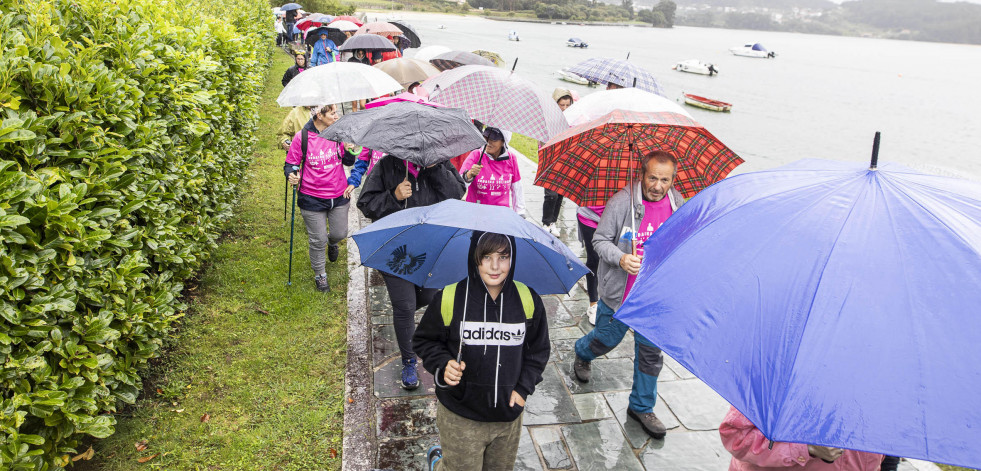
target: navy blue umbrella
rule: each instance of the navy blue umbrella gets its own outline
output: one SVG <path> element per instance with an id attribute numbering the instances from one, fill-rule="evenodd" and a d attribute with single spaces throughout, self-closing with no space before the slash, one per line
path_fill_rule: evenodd
<path id="1" fill-rule="evenodd" d="M 299 5 L 300 4 L 295 3 L 288 3 L 280 7 L 281 10 L 285 11 L 298 10 L 303 8 Z"/>
<path id="2" fill-rule="evenodd" d="M 467 278 L 467 258 L 473 231 L 495 232 L 515 237 L 516 245 L 513 260 L 514 279 L 524 283 L 540 294 L 568 293 L 580 278 L 589 271 L 569 248 L 542 228 L 524 219 L 510 208 L 472 203 L 455 200 L 448 200 L 434 205 L 402 210 L 381 219 L 352 235 L 360 250 L 362 264 L 407 280 L 419 286 L 440 288 Z"/>
<path id="3" fill-rule="evenodd" d="M 775 169 L 730 177 L 700 192 L 669 218 L 646 243 L 641 272 L 625 303 L 615 315 L 698 376 L 752 421 L 769 440 L 855 449 L 972 467 L 981 466 L 981 340 L 981 184 L 945 177 L 925 175 L 897 165 L 869 166 L 851 163 L 806 160 Z"/>

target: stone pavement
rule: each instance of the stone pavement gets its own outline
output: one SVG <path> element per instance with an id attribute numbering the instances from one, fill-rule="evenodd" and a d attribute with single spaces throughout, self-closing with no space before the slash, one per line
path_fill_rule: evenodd
<path id="1" fill-rule="evenodd" d="M 542 382 L 527 401 L 516 469 L 724 471 L 731 457 L 721 444 L 717 429 L 728 409 L 726 401 L 668 356 L 658 382 L 658 400 L 654 411 L 670 430 L 663 440 L 650 439 L 635 421 L 627 417 L 626 410 L 632 379 L 633 338 L 631 332 L 615 350 L 593 362 L 593 381 L 581 384 L 571 376 L 574 341 L 592 328 L 584 318 L 588 302 L 583 281 L 568 295 L 544 296 L 553 351 Z M 420 368 L 421 388 L 410 392 L 399 387 L 400 362 L 387 294 L 380 277 L 356 265 L 358 255 L 354 244 L 348 244 L 351 269 L 349 339 L 361 345 L 349 345 L 347 392 L 350 397 L 345 409 L 344 469 L 356 470 L 368 469 L 425 470 L 425 450 L 436 441 L 435 404 L 432 376 Z M 535 223 L 541 220 L 543 190 L 533 185 L 535 163 L 521 158 L 521 166 L 527 210 Z M 558 224 L 562 240 L 584 258 L 584 253 L 576 234 L 575 205 L 565 201 Z M 904 462 L 902 470 L 938 470 L 934 465 L 920 462 Z M 352 210 L 352 232 L 365 222 Z M 357 373 L 361 368 L 370 368 L 371 374 Z"/>

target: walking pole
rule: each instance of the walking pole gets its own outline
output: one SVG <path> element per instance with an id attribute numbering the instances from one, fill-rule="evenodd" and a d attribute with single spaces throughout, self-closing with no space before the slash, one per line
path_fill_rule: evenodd
<path id="1" fill-rule="evenodd" d="M 290 234 L 289 257 L 288 279 L 287 286 L 291 286 L 292 261 L 293 255 L 293 242 L 294 236 L 296 199 L 297 189 L 295 186 L 293 190 L 292 205 L 290 223 Z M 300 168 L 295 166 L 293 166 L 294 172 Z"/>
<path id="2" fill-rule="evenodd" d="M 880 142 L 880 138 L 881 132 L 875 132 L 872 155 L 871 159 L 870 170 L 876 170 L 877 168 L 878 155 Z"/>
<path id="3" fill-rule="evenodd" d="M 284 219 L 284 223 L 286 221 L 287 207 L 287 203 L 289 192 L 288 185 L 289 187 L 288 178 L 289 177 L 286 178 L 284 189 L 284 211 L 283 215 Z"/>

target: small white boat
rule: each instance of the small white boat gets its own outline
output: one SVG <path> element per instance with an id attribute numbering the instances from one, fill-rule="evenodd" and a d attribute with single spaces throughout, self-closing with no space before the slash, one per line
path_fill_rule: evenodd
<path id="1" fill-rule="evenodd" d="M 712 76 L 719 73 L 718 69 L 712 64 L 702 62 L 696 59 L 692 59 L 684 61 L 678 63 L 672 68 L 679 71 Z"/>
<path id="2" fill-rule="evenodd" d="M 446 25 L 442 24 L 441 23 L 438 27 L 438 29 L 447 29 Z"/>
<path id="3" fill-rule="evenodd" d="M 567 40 L 567 46 L 569 47 L 584 48 L 588 48 L 588 43 L 577 37 L 574 37 Z"/>
<path id="4" fill-rule="evenodd" d="M 521 41 L 517 32 L 513 30 L 511 30 L 508 34 L 508 40 L 513 41 Z"/>
<path id="5" fill-rule="evenodd" d="M 596 84 L 582 77 L 571 72 L 564 68 L 564 69 L 556 71 L 556 72 L 561 80 L 582 85 L 590 86 Z"/>
<path id="6" fill-rule="evenodd" d="M 769 51 L 759 43 L 754 43 L 730 48 L 729 51 L 733 54 L 739 56 L 758 58 L 773 58 L 776 56 L 776 52 Z"/>

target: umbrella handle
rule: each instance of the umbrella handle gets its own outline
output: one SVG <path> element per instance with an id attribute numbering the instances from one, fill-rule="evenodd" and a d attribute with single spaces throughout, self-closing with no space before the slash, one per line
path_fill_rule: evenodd
<path id="1" fill-rule="evenodd" d="M 878 155 L 880 142 L 880 138 L 881 132 L 876 131 L 874 137 L 873 147 L 870 167 L 869 170 L 876 170 L 877 168 Z"/>

